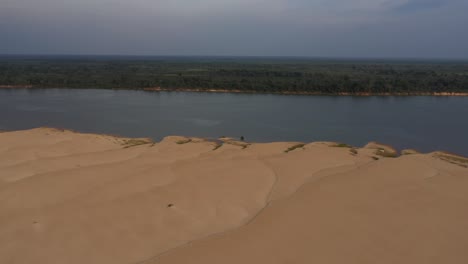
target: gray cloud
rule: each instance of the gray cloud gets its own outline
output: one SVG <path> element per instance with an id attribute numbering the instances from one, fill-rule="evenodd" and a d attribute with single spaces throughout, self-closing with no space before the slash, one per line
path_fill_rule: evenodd
<path id="1" fill-rule="evenodd" d="M 450 1 L 436 0 L 410 0 L 398 6 L 393 10 L 397 12 L 408 13 L 409 13 L 427 10 L 428 9 L 434 9 L 442 7 L 450 3 Z"/>
<path id="2" fill-rule="evenodd" d="M 463 0 L 319 0 L 201 0 L 197 1 L 183 0 L 136 0 L 132 1 L 114 0 L 0 0 L 0 52 L 6 54 L 122 54 L 149 55 L 246 55 L 364 57 L 423 57 L 468 58 L 468 37 L 464 28 L 468 23 L 468 18 L 463 11 L 468 9 L 468 4 Z"/>

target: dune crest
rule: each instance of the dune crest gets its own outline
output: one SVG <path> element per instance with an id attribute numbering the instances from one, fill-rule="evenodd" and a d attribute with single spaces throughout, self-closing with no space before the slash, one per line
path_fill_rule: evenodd
<path id="1" fill-rule="evenodd" d="M 468 213 L 465 209 L 468 202 L 468 172 L 466 159 L 445 153 L 414 154 L 394 157 L 384 148 L 373 143 L 364 148 L 353 148 L 344 144 L 317 142 L 308 144 L 281 142 L 262 144 L 250 144 L 227 138 L 212 142 L 197 138 L 167 137 L 157 144 L 148 139 L 130 139 L 106 135 L 84 134 L 66 130 L 41 128 L 30 130 L 0 133 L 0 263 L 267 263 L 464 263 L 468 261 Z"/>

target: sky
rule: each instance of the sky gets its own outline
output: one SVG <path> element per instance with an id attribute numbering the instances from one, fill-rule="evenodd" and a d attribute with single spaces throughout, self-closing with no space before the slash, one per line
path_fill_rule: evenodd
<path id="1" fill-rule="evenodd" d="M 374 58 L 427 58 L 468 59 L 468 0 L 130 0 L 0 0 L 0 54 L 125 55 L 206 55 L 229 56 L 288 56 Z"/>

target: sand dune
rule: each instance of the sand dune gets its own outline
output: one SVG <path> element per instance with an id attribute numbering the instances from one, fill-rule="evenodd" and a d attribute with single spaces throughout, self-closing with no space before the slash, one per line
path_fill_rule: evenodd
<path id="1" fill-rule="evenodd" d="M 0 263 L 216 263 L 468 263 L 468 159 L 444 153 L 415 154 L 389 158 L 390 148 L 373 143 L 359 149 L 328 142 L 304 144 L 283 142 L 263 144 L 250 144 L 224 139 L 224 144 L 194 138 L 168 137 L 156 144 L 146 139 L 130 139 L 45 128 L 0 133 Z"/>

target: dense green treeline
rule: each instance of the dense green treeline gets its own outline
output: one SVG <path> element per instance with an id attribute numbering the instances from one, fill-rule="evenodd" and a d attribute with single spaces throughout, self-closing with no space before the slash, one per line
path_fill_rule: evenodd
<path id="1" fill-rule="evenodd" d="M 468 92 L 468 63 L 458 62 L 350 61 L 293 59 L 191 58 L 125 58 L 42 57 L 38 58 L 16 57 L 0 57 L 0 85 L 66 88 L 123 88 L 138 89 L 159 87 L 165 89 L 217 89 L 282 93 L 299 92 L 332 94 L 345 93 L 419 93 L 444 92 Z"/>

